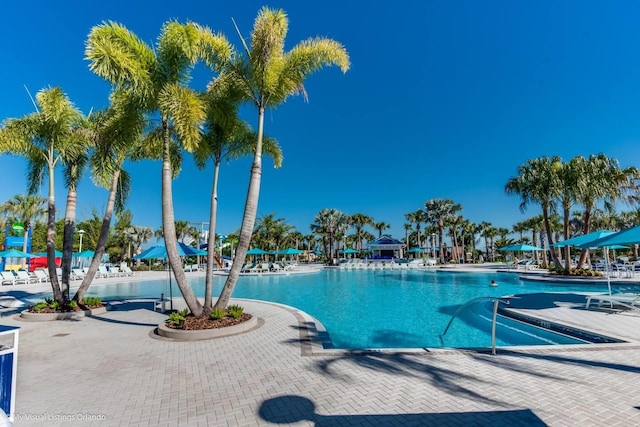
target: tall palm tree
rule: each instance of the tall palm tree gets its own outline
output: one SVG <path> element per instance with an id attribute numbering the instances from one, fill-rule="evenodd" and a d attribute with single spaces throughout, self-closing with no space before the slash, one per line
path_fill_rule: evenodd
<path id="1" fill-rule="evenodd" d="M 461 205 L 455 203 L 449 199 L 442 199 L 437 198 L 426 201 L 424 206 L 425 208 L 427 221 L 438 227 L 439 243 L 440 249 L 439 254 L 440 262 L 443 263 L 445 262 L 443 246 L 443 237 L 445 225 L 450 220 L 462 209 Z"/>
<path id="2" fill-rule="evenodd" d="M 356 231 L 357 250 L 362 250 L 362 233 L 364 226 L 373 224 L 373 219 L 369 216 L 362 213 L 357 213 L 350 216 L 351 225 L 352 224 Z"/>
<path id="3" fill-rule="evenodd" d="M 510 178 L 505 186 L 505 192 L 508 194 L 515 194 L 521 197 L 520 209 L 523 213 L 530 203 L 538 203 L 542 209 L 542 213 L 545 225 L 546 235 L 554 263 L 556 267 L 560 267 L 560 265 L 557 254 L 552 245 L 554 241 L 549 220 L 551 214 L 555 212 L 557 204 L 556 199 L 561 186 L 558 177 L 558 171 L 562 166 L 561 159 L 557 156 L 552 157 L 545 156 L 528 160 L 517 168 L 518 175 Z"/>
<path id="4" fill-rule="evenodd" d="M 379 232 L 378 238 L 382 237 L 383 233 L 383 231 L 391 228 L 391 226 L 387 223 L 382 221 L 380 222 L 376 222 L 373 224 L 373 228 Z"/>
<path id="5" fill-rule="evenodd" d="M 591 219 L 598 201 L 602 201 L 605 209 L 610 211 L 614 209 L 616 201 L 634 195 L 637 191 L 637 181 L 640 177 L 640 173 L 636 167 L 621 169 L 617 160 L 609 158 L 602 153 L 585 158 L 580 155 L 572 160 L 579 171 L 579 179 L 575 194 L 576 202 L 582 205 L 584 209 L 583 216 L 583 234 L 591 233 Z M 584 249 L 581 253 L 577 268 L 582 268 L 588 256 L 588 250 Z"/>
<path id="6" fill-rule="evenodd" d="M 63 305 L 66 296 L 62 293 L 55 269 L 55 242 L 56 238 L 55 227 L 55 210 L 54 171 L 59 162 L 63 161 L 62 157 L 72 155 L 72 151 L 79 147 L 75 143 L 77 136 L 76 128 L 83 119 L 82 115 L 60 88 L 48 88 L 40 91 L 36 94 L 36 112 L 17 119 L 9 119 L 4 122 L 0 131 L 0 153 L 9 153 L 16 154 L 26 157 L 28 164 L 28 189 L 31 194 L 35 193 L 41 184 L 46 169 L 48 176 L 47 248 L 47 259 L 54 299 Z"/>
<path id="7" fill-rule="evenodd" d="M 240 259 L 244 259 L 250 243 L 256 217 L 261 177 L 265 110 L 283 103 L 290 95 L 299 94 L 306 95 L 303 85 L 304 80 L 311 74 L 326 65 L 338 65 L 345 73 L 349 67 L 349 57 L 343 46 L 334 40 L 323 38 L 308 39 L 295 46 L 288 52 L 284 52 L 284 43 L 288 28 L 288 20 L 284 11 L 263 7 L 256 18 L 251 36 L 250 47 L 242 39 L 245 55 L 234 55 L 224 73 L 211 84 L 211 89 L 233 87 L 242 100 L 254 103 L 258 113 L 257 137 L 238 246 L 235 255 Z M 234 263 L 230 271 L 222 291 L 216 303 L 216 307 L 223 308 L 227 305 L 239 276 L 242 263 Z"/>
<path id="8" fill-rule="evenodd" d="M 180 144 L 188 151 L 195 151 L 200 140 L 200 125 L 206 117 L 204 101 L 191 89 L 186 86 L 192 68 L 199 60 L 216 69 L 231 56 L 231 47 L 223 36 L 213 34 L 210 29 L 191 22 L 186 24 L 170 21 L 163 25 L 155 48 L 150 47 L 124 26 L 113 22 L 106 22 L 92 28 L 87 41 L 85 53 L 90 63 L 90 69 L 138 102 L 140 109 L 152 115 L 158 114 L 160 118 L 162 163 L 162 219 L 167 255 L 183 298 L 194 316 L 202 315 L 203 307 L 194 294 L 186 278 L 179 255 L 175 229 L 172 190 L 172 180 L 178 170 L 178 165 L 172 159 L 172 151 L 177 144 L 173 137 L 172 129 L 179 139 Z"/>
<path id="9" fill-rule="evenodd" d="M 208 247 L 214 248 L 217 221 L 218 185 L 220 166 L 223 160 L 228 161 L 253 154 L 257 137 L 249 125 L 238 117 L 238 103 L 233 101 L 232 97 L 227 94 L 210 91 L 205 95 L 207 116 L 205 123 L 205 132 L 202 140 L 194 154 L 194 159 L 198 168 L 203 169 L 210 158 L 213 162 L 213 179 L 211 195 L 208 240 Z M 208 251 L 205 276 L 205 297 L 204 304 L 205 310 L 212 310 L 212 302 L 214 251 Z M 282 153 L 277 141 L 265 136 L 263 140 L 263 151 L 272 157 L 275 167 L 279 168 L 282 163 Z"/>
<path id="10" fill-rule="evenodd" d="M 335 255 L 335 243 L 337 237 L 346 224 L 348 224 L 349 216 L 342 212 L 336 209 L 322 209 L 316 216 L 311 227 L 311 231 L 322 236 L 325 242 L 325 253 L 329 262 L 332 262 Z"/>
<path id="11" fill-rule="evenodd" d="M 141 137 L 146 121 L 141 110 L 132 105 L 132 100 L 125 97 L 123 93 L 112 93 L 110 97 L 111 105 L 106 109 L 91 115 L 90 121 L 93 125 L 93 149 L 90 160 L 93 182 L 102 187 L 108 189 L 107 202 L 94 245 L 94 255 L 84 278 L 73 299 L 81 302 L 94 278 L 106 249 L 113 213 L 122 213 L 130 191 L 130 178 L 128 173 L 123 167 L 125 160 L 142 144 Z"/>

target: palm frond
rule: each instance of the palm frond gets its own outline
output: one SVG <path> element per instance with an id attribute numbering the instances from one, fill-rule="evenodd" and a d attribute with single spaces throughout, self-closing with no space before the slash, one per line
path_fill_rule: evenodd
<path id="1" fill-rule="evenodd" d="M 194 91 L 178 84 L 171 83 L 165 86 L 160 94 L 159 101 L 162 114 L 170 118 L 178 136 L 187 151 L 191 152 L 196 149 L 201 137 L 201 133 L 200 126 L 206 117 L 205 107 L 203 102 Z"/>

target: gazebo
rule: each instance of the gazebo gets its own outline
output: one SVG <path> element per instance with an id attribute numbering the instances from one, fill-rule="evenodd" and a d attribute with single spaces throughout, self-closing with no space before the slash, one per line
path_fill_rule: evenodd
<path id="1" fill-rule="evenodd" d="M 384 235 L 379 238 L 368 243 L 368 248 L 372 253 L 374 258 L 386 259 L 399 258 L 403 258 L 403 250 L 405 246 L 402 242 L 387 235 Z"/>

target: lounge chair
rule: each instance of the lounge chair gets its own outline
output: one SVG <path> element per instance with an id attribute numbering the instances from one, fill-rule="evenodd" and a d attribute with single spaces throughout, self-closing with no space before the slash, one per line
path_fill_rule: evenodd
<path id="1" fill-rule="evenodd" d="M 7 284 L 14 285 L 16 284 L 17 278 L 12 271 L 6 271 L 4 272 L 0 272 L 1 281 L 0 283 L 3 285 Z"/>
<path id="2" fill-rule="evenodd" d="M 600 307 L 603 303 L 609 304 L 612 308 L 617 305 L 633 310 L 640 310 L 640 294 L 624 293 L 613 294 L 612 295 L 606 294 L 590 295 L 586 297 L 587 299 L 585 308 L 589 308 L 592 301 L 597 301 L 597 306 Z"/>
<path id="3" fill-rule="evenodd" d="M 71 275 L 72 279 L 77 280 L 79 280 L 84 279 L 85 275 L 84 271 L 80 268 L 73 268 L 71 272 Z"/>
<path id="4" fill-rule="evenodd" d="M 122 270 L 123 270 L 123 273 L 127 276 L 133 276 L 134 274 L 130 267 L 126 266 L 124 266 Z"/>
<path id="5" fill-rule="evenodd" d="M 35 269 L 33 273 L 35 277 L 39 280 L 40 283 L 48 282 L 49 281 L 49 277 L 45 270 L 41 269 Z"/>
<path id="6" fill-rule="evenodd" d="M 27 284 L 34 283 L 38 280 L 36 279 L 31 277 L 27 271 L 22 270 L 18 270 L 16 273 L 17 277 L 15 284 Z"/>

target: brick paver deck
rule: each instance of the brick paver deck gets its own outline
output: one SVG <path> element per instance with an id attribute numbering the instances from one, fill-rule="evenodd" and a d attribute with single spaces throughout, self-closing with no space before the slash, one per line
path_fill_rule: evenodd
<path id="1" fill-rule="evenodd" d="M 24 323 L 12 317 L 2 317 L 2 323 L 21 326 L 15 425 L 192 426 L 249 426 L 264 425 L 327 426 L 498 425 L 557 426 L 590 425 L 598 426 L 640 425 L 640 317 L 559 307 L 539 310 L 534 314 L 604 330 L 618 327 L 618 335 L 630 340 L 630 344 L 503 351 L 496 356 L 473 352 L 437 350 L 408 353 L 367 352 L 356 355 L 338 351 L 326 351 L 303 340 L 316 332 L 308 317 L 288 307 L 252 301 L 240 301 L 247 311 L 261 318 L 261 326 L 247 333 L 209 341 L 175 342 L 156 337 L 152 330 L 166 316 L 144 308 L 110 312 L 94 318 L 43 323 Z"/>

